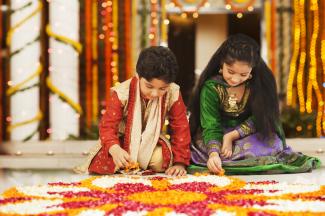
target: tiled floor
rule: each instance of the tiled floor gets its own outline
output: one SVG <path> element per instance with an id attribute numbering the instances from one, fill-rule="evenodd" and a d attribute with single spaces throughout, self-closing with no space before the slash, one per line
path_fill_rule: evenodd
<path id="1" fill-rule="evenodd" d="M 90 177 L 87 175 L 79 175 L 67 170 L 0 170 L 0 194 L 9 187 L 16 186 L 44 184 L 48 182 L 69 182 L 78 181 Z M 275 180 L 281 182 L 299 183 L 310 184 L 321 184 L 325 185 L 325 165 L 320 168 L 310 173 L 292 174 L 268 175 L 255 175 L 235 176 L 246 181 L 256 181 Z"/>

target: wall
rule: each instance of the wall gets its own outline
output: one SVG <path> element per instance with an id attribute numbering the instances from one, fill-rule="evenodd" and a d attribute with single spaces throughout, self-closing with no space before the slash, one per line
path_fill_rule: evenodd
<path id="1" fill-rule="evenodd" d="M 203 14 L 205 15 L 200 15 L 197 21 L 196 35 L 196 39 L 195 50 L 196 48 L 195 66 L 196 70 L 195 71 L 196 75 L 200 74 L 207 64 L 212 55 L 226 38 L 228 33 L 227 18 L 227 14 Z"/>

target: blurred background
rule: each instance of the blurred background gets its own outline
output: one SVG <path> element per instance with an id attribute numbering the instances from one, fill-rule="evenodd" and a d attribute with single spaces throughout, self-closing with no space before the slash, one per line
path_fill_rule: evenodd
<path id="1" fill-rule="evenodd" d="M 134 75 L 138 53 L 143 48 L 154 45 L 168 46 L 175 54 L 181 68 L 176 81 L 180 86 L 187 106 L 197 79 L 212 55 L 229 34 L 244 33 L 255 39 L 261 45 L 261 54 L 272 70 L 277 81 L 279 98 L 281 103 L 281 117 L 287 137 L 325 137 L 325 1 L 315 0 L 156 0 L 0 0 L 0 141 L 18 141 L 25 142 L 43 140 L 98 140 L 98 123 L 105 110 L 109 89 Z"/>

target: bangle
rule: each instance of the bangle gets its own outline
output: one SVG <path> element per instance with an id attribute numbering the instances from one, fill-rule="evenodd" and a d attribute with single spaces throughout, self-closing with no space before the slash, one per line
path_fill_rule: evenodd
<path id="1" fill-rule="evenodd" d="M 209 157 L 214 156 L 219 156 L 218 152 L 211 152 L 209 155 Z"/>

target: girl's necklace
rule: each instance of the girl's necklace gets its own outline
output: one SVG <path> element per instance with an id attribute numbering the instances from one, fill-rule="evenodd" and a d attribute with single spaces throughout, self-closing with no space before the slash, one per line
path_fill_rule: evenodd
<path id="1" fill-rule="evenodd" d="M 233 94 L 229 94 L 228 101 L 229 107 L 233 109 L 236 108 L 237 108 L 237 100 L 238 100 L 235 93 L 231 93 Z"/>

